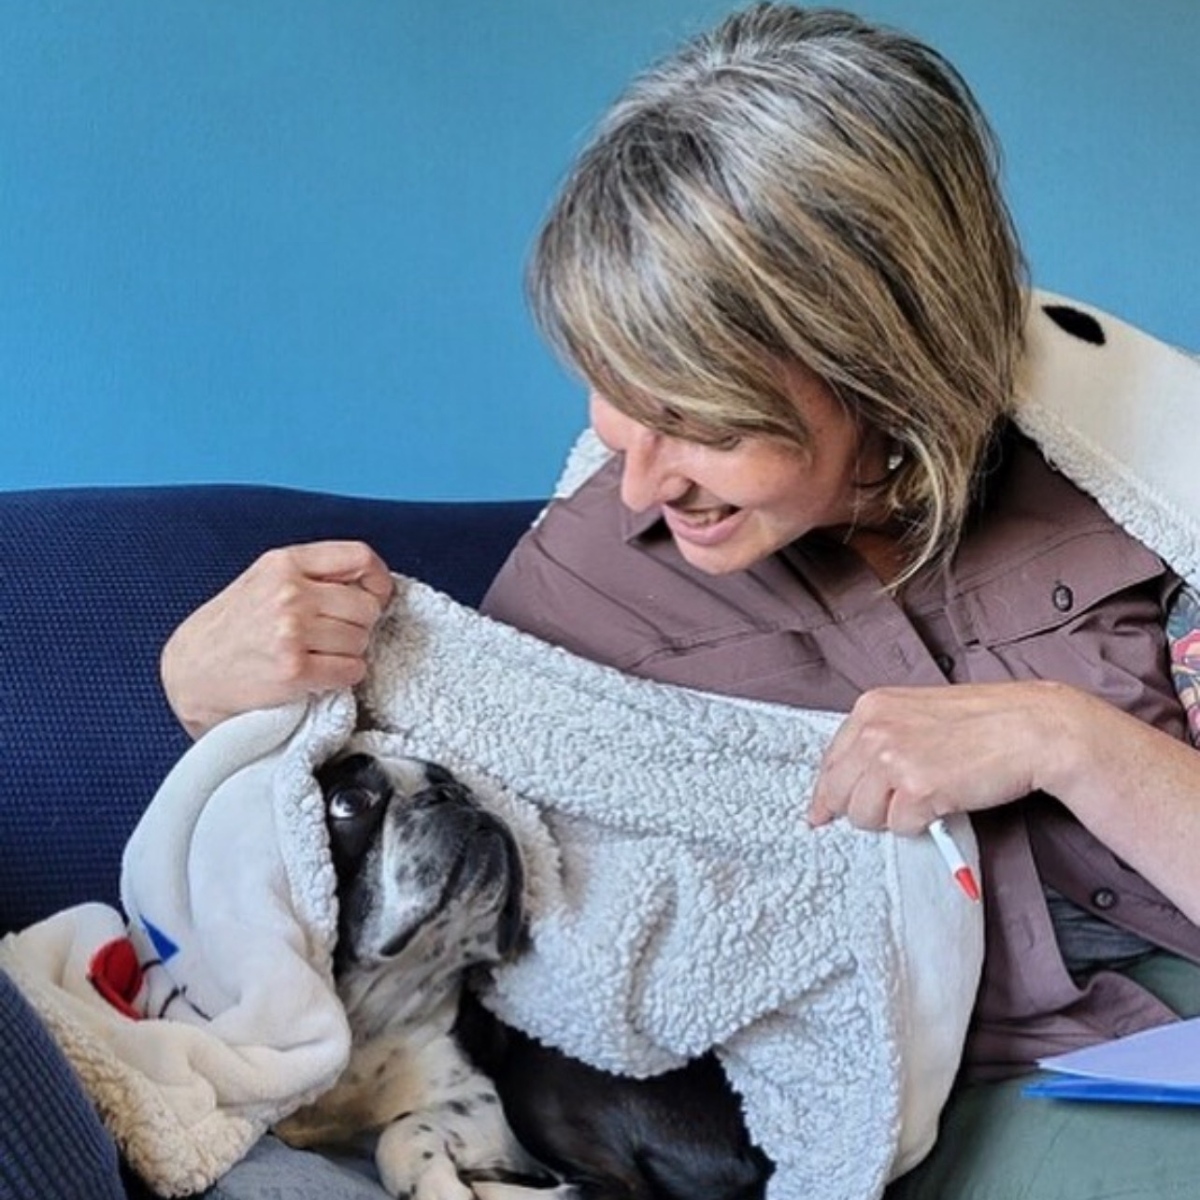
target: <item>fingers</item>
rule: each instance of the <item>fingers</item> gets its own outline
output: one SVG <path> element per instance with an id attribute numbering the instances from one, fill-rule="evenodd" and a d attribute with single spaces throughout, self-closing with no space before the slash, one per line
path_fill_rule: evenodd
<path id="1" fill-rule="evenodd" d="M 867 693 L 842 723 L 826 751 L 808 813 L 809 823 L 817 827 L 841 816 L 857 827 L 867 829 L 891 829 L 895 832 L 916 832 L 921 826 L 912 824 L 917 806 L 912 782 L 906 781 L 905 760 L 896 743 L 901 740 L 891 721 L 888 700 L 881 692 Z"/>
<path id="2" fill-rule="evenodd" d="M 866 767 L 866 757 L 854 754 L 857 733 L 851 727 L 854 714 L 850 714 L 839 727 L 826 750 L 810 802 L 808 821 L 814 826 L 820 826 L 846 814 L 857 783 Z"/>
<path id="3" fill-rule="evenodd" d="M 372 633 L 393 591 L 393 580 L 384 563 L 365 544 L 350 542 L 319 542 L 268 552 L 243 577 L 246 596 L 230 604 L 225 624 L 239 623 L 242 628 L 228 631 L 231 644 L 237 644 L 247 633 L 266 639 L 259 649 L 267 674 L 294 691 L 320 691 L 358 681 L 365 671 L 365 657 Z"/>
<path id="4" fill-rule="evenodd" d="M 365 653 L 373 630 L 383 610 L 376 597 L 356 585 L 315 583 L 305 598 L 298 597 L 283 608 L 280 614 L 280 638 L 302 645 L 303 649 L 315 653 L 359 656 Z"/>
<path id="5" fill-rule="evenodd" d="M 274 552 L 288 557 L 298 572 L 311 579 L 343 583 L 354 583 L 379 601 L 381 608 L 391 598 L 394 588 L 394 581 L 386 564 L 369 546 L 362 542 L 330 540 L 296 545 Z"/>
<path id="6" fill-rule="evenodd" d="M 266 552 L 248 570 L 242 578 L 249 589 L 270 602 L 280 611 L 289 611 L 308 616 L 320 616 L 370 628 L 375 624 L 394 591 L 394 581 L 386 565 L 368 545 L 356 542 L 327 541 L 286 547 Z"/>
<path id="7" fill-rule="evenodd" d="M 360 542 L 324 541 L 267 551 L 213 599 L 198 609 L 174 631 L 163 651 L 160 671 L 169 702 L 186 729 L 197 735 L 234 713 L 296 700 L 307 694 L 356 685 L 365 677 L 370 637 L 393 592 L 394 582 L 386 565 L 370 547 Z"/>
<path id="8" fill-rule="evenodd" d="M 864 693 L 832 739 L 821 766 L 808 813 L 811 824 L 820 825 L 842 816 L 858 827 L 907 834 L 922 832 L 935 817 L 1002 804 L 1034 790 L 1040 759 L 1045 757 L 1046 721 L 1035 716 L 1041 685 L 1035 682 L 1009 682 L 996 684 L 917 688 L 884 688 Z"/>

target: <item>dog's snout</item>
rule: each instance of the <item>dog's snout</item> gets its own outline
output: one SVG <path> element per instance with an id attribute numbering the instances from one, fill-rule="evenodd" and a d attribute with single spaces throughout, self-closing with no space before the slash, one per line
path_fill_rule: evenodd
<path id="1" fill-rule="evenodd" d="M 454 839 L 472 839 L 492 834 L 501 842 L 511 841 L 511 833 L 502 819 L 483 807 L 472 790 L 452 778 L 448 783 L 424 789 L 413 797 L 409 809 L 409 816 L 430 820 L 447 836 Z"/>
<path id="2" fill-rule="evenodd" d="M 420 791 L 413 797 L 412 804 L 415 809 L 453 806 L 477 811 L 480 807 L 470 790 L 447 773 L 438 772 L 445 775 L 444 779 L 435 778 L 434 771 L 427 769 L 430 785 Z"/>

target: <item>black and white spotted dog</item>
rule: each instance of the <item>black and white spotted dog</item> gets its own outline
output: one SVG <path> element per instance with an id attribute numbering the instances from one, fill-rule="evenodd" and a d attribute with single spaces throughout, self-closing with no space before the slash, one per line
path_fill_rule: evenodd
<path id="1" fill-rule="evenodd" d="M 758 1200 L 772 1165 L 747 1137 L 737 1100 L 712 1056 L 647 1081 L 618 1077 L 588 1067 L 501 1025 L 464 987 L 470 972 L 496 964 L 515 951 L 523 931 L 523 873 L 519 850 L 508 828 L 445 769 L 425 762 L 354 754 L 331 762 L 319 772 L 338 883 L 339 924 L 334 971 L 354 1036 L 350 1064 L 333 1089 L 283 1123 L 276 1132 L 295 1146 L 361 1145 L 364 1134 L 378 1134 L 375 1155 L 382 1183 L 393 1196 L 430 1200 Z"/>
<path id="2" fill-rule="evenodd" d="M 379 1133 L 375 1156 L 382 1183 L 391 1195 L 422 1200 L 455 1200 L 477 1194 L 497 1198 L 528 1193 L 505 1184 L 550 1185 L 556 1181 L 531 1160 L 508 1129 L 495 1088 L 469 1061 L 453 1036 L 465 973 L 474 967 L 497 963 L 513 950 L 521 930 L 522 861 L 507 827 L 478 806 L 468 790 L 441 768 L 415 760 L 385 760 L 354 754 L 327 765 L 319 774 L 340 901 L 334 972 L 352 1031 L 351 1058 L 335 1087 L 280 1125 L 276 1132 L 293 1146 L 357 1145 L 365 1133 Z"/>

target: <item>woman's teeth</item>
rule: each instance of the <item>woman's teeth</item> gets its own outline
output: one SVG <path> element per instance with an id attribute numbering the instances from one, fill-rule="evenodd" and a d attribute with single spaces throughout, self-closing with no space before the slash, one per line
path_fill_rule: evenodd
<path id="1" fill-rule="evenodd" d="M 720 508 L 713 508 L 695 511 L 676 510 L 680 519 L 689 526 L 696 528 L 705 528 L 716 524 L 725 519 L 737 510 L 732 506 L 725 506 Z"/>

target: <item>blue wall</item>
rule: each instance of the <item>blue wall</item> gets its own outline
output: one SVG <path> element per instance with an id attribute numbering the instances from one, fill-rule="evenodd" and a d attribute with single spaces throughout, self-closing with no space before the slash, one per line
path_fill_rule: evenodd
<path id="1" fill-rule="evenodd" d="M 581 394 L 538 343 L 522 306 L 521 273 L 527 246 L 555 183 L 594 117 L 634 70 L 728 9 L 728 3 L 683 0 L 0 0 L 0 488 L 89 483 L 249 480 L 421 498 L 541 495 L 584 416 Z M 1005 143 L 1010 194 L 1039 282 L 1115 310 L 1163 337 L 1200 349 L 1200 1 L 1186 0 L 1014 0 L 981 5 L 952 0 L 863 0 L 860 12 L 908 27 L 944 49 L 974 85 Z"/>

